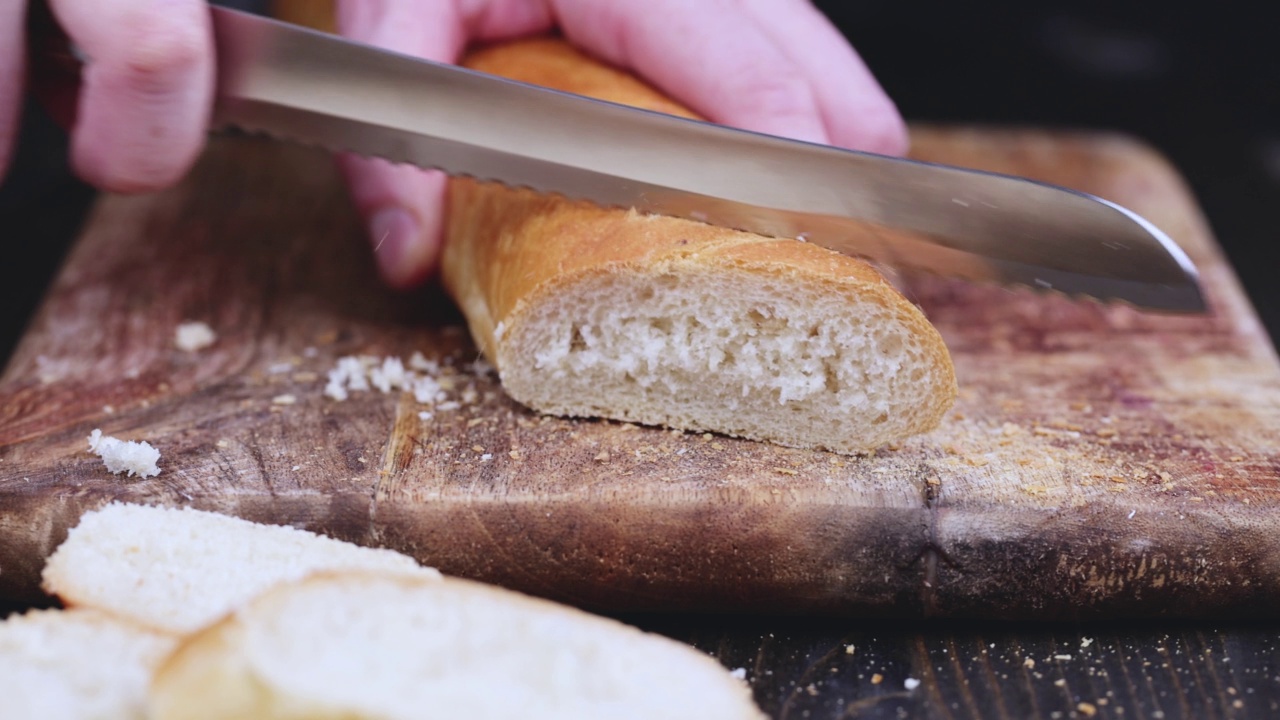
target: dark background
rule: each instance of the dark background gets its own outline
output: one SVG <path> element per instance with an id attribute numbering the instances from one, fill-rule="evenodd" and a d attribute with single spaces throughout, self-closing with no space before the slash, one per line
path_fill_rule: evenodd
<path id="1" fill-rule="evenodd" d="M 1280 217 L 1280 53 L 1277 3 L 1173 4 L 1129 1 L 1119 2 L 916 2 L 819 0 L 818 4 L 850 38 L 908 120 L 1114 130 L 1137 136 L 1167 156 L 1186 178 L 1273 338 L 1280 337 L 1280 290 L 1273 275 L 1279 267 Z M 65 139 L 38 109 L 29 107 L 15 167 L 0 189 L 0 220 L 6 250 L 0 268 L 0 365 L 6 360 L 71 239 L 92 193 L 65 173 Z M 262 3 L 242 0 L 223 3 L 249 9 Z"/>
<path id="2" fill-rule="evenodd" d="M 991 0 L 972 2 L 895 2 L 891 0 L 821 1 L 817 3 L 846 33 L 908 120 L 1124 131 L 1143 140 L 1168 157 L 1187 180 L 1273 338 L 1280 337 L 1280 288 L 1274 275 L 1280 264 L 1280 90 L 1280 3 L 1034 2 Z"/>

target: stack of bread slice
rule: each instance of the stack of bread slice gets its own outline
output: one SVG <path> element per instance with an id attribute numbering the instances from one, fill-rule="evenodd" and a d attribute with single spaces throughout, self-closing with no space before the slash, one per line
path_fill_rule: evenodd
<path id="1" fill-rule="evenodd" d="M 0 690 L 7 720 L 76 718 L 175 720 L 181 718 L 540 718 L 760 718 L 747 686 L 714 659 L 686 645 L 562 605 L 467 580 L 445 577 L 396 552 L 361 547 L 291 528 L 259 524 L 210 512 L 113 503 L 85 514 L 47 563 L 44 584 L 68 609 L 32 611 L 0 621 Z"/>

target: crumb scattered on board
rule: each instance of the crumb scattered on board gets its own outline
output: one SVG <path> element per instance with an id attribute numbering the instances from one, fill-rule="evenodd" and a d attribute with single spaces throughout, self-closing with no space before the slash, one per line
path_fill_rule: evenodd
<path id="1" fill-rule="evenodd" d="M 94 429 L 88 438 L 90 451 L 101 457 L 109 472 L 114 474 L 127 473 L 129 477 L 137 476 L 143 478 L 154 476 L 161 472 L 157 464 L 161 453 L 147 442 L 126 441 L 110 436 L 103 436 L 101 429 Z"/>
<path id="2" fill-rule="evenodd" d="M 354 393 L 376 391 L 383 393 L 410 392 L 417 402 L 437 412 L 446 412 L 460 409 L 465 404 L 475 404 L 480 398 L 473 384 L 458 388 L 461 377 L 454 368 L 446 366 L 435 360 L 428 359 L 419 352 L 414 352 L 407 363 L 397 357 L 379 357 L 367 355 L 341 357 L 328 373 L 324 394 L 335 401 L 345 401 Z M 463 368 L 475 376 L 483 376 L 493 371 L 492 366 L 480 358 Z M 433 412 L 423 410 L 418 415 L 424 421 L 434 418 Z"/>
<path id="3" fill-rule="evenodd" d="M 188 352 L 195 352 L 208 347 L 216 342 L 217 336 L 211 327 L 204 322 L 196 321 L 181 322 L 176 328 L 175 335 L 175 345 L 178 349 Z"/>

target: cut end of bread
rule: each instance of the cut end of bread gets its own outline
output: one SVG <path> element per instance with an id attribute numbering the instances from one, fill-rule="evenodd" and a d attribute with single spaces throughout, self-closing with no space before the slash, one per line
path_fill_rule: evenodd
<path id="1" fill-rule="evenodd" d="M 676 263 L 658 271 L 627 268 L 585 275 L 526 304 L 505 321 L 498 362 L 504 387 L 516 399 L 542 412 L 589 417 L 595 416 L 696 431 L 705 430 L 792 446 L 857 454 L 934 427 L 955 397 L 955 378 L 944 345 L 925 317 L 884 282 L 844 282 L 805 274 L 772 272 L 726 260 L 722 262 Z"/>
<path id="2" fill-rule="evenodd" d="M 425 716 L 485 718 L 761 718 L 746 685 L 709 656 L 674 641 L 574 609 L 473 582 L 448 578 L 437 582 L 367 573 L 332 573 L 275 588 L 220 623 L 188 639 L 157 673 L 150 704 L 153 718 L 257 717 L 262 718 L 416 718 Z"/>
<path id="3" fill-rule="evenodd" d="M 115 503 L 85 514 L 47 561 L 43 574 L 44 588 L 68 605 L 102 609 L 150 628 L 173 633 L 191 632 L 215 620 L 276 583 L 295 580 L 318 570 L 368 568 L 439 578 L 438 571 L 418 565 L 412 558 L 389 550 L 362 547 L 287 526 L 266 525 L 207 511 Z"/>

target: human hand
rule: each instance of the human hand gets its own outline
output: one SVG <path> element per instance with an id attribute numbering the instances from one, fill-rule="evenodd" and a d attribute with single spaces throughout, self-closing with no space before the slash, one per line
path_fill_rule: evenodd
<path id="1" fill-rule="evenodd" d="M 214 89 L 215 65 L 210 16 L 204 0 L 49 0 L 50 9 L 73 43 L 92 60 L 84 69 L 70 133 L 72 167 L 81 178 L 100 188 L 120 192 L 155 190 L 176 182 L 190 169 L 204 144 Z M 23 96 L 27 0 L 0 0 L 0 177 L 5 173 L 12 155 Z"/>
<path id="2" fill-rule="evenodd" d="M 570 41 L 597 57 L 634 71 L 676 99 L 715 122 L 798 139 L 887 154 L 902 154 L 907 146 L 906 127 L 893 104 L 843 37 L 808 0 L 651 0 L 641 3 L 628 0 L 337 0 L 338 28 L 346 36 L 397 51 L 443 62 L 456 62 L 469 42 L 490 42 L 544 33 L 558 26 Z M 341 164 L 356 204 L 365 219 L 382 277 L 394 287 L 411 287 L 433 273 L 439 258 L 443 220 L 444 175 L 380 161 L 343 155 Z"/>
<path id="3" fill-rule="evenodd" d="M 454 62 L 470 41 L 494 41 L 543 33 L 558 25 L 572 42 L 612 63 L 630 68 L 713 121 L 778 135 L 891 154 L 905 151 L 906 130 L 894 106 L 844 39 L 807 0 L 724 0 L 686 3 L 681 0 L 653 0 L 647 3 L 589 0 L 338 0 L 339 30 L 357 39 L 434 60 Z M 202 149 L 212 102 L 215 66 L 210 16 L 203 0 L 49 0 L 55 16 L 77 47 L 93 60 L 85 68 L 71 132 L 71 162 L 79 177 L 100 188 L 121 193 L 164 188 L 184 176 Z M 409 287 L 430 275 L 439 260 L 444 177 L 376 160 L 344 156 L 341 163 L 356 203 L 365 218 L 382 275 L 392 286 Z M 26 0 L 0 0 L 0 176 L 11 156 L 22 94 Z"/>

